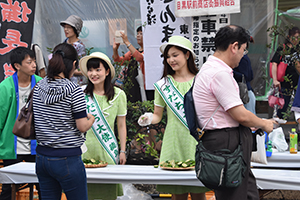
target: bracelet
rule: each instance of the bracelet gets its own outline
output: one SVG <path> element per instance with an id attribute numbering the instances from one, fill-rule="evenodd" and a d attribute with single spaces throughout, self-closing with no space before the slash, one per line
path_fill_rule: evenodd
<path id="1" fill-rule="evenodd" d="M 128 48 L 132 45 L 131 44 L 130 42 L 128 46 L 127 44 L 127 48 Z"/>
<path id="2" fill-rule="evenodd" d="M 126 151 L 120 150 L 120 153 L 125 153 L 126 155 Z"/>

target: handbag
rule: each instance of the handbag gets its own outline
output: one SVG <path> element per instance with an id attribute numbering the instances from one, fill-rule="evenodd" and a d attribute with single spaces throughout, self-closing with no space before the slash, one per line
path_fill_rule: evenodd
<path id="1" fill-rule="evenodd" d="M 227 149 L 223 149 L 212 151 L 206 149 L 203 145 L 202 141 L 199 142 L 196 148 L 196 164 L 195 168 L 197 177 L 207 188 L 214 189 L 220 189 L 233 188 L 237 187 L 242 183 L 247 166 L 243 158 L 242 144 L 241 137 L 240 125 L 239 129 L 240 137 L 239 144 L 237 148 L 232 153 Z"/>
<path id="2" fill-rule="evenodd" d="M 279 82 L 283 82 L 284 81 L 285 71 L 286 73 L 287 64 L 283 62 L 280 62 L 277 66 L 277 79 Z M 270 71 L 269 73 L 271 78 L 273 78 L 272 71 L 272 64 L 270 61 L 270 68 L 269 66 Z M 285 44 L 283 44 L 283 48 L 285 48 Z M 282 55 L 280 58 L 281 61 L 282 57 Z"/>
<path id="3" fill-rule="evenodd" d="M 26 139 L 35 139 L 34 119 L 33 112 L 33 93 L 35 86 L 34 87 L 31 91 L 26 103 L 22 109 L 21 110 L 16 120 L 12 131 L 14 135 Z"/>
<path id="4" fill-rule="evenodd" d="M 242 74 L 242 82 L 238 82 L 239 90 L 240 97 L 243 103 L 243 104 L 247 104 L 250 100 L 248 94 L 248 90 L 247 85 L 245 81 L 244 74 Z"/>
<path id="5" fill-rule="evenodd" d="M 275 90 L 274 93 L 268 97 L 268 102 L 270 107 L 275 107 L 273 106 L 278 105 L 280 110 L 281 109 L 282 109 L 285 103 L 285 102 L 284 98 L 283 98 L 278 95 L 277 97 L 275 94 Z"/>
<path id="6" fill-rule="evenodd" d="M 277 66 L 277 79 L 279 82 L 283 82 L 284 81 L 285 71 L 286 73 L 287 64 L 283 62 L 280 62 Z M 272 73 L 272 63 L 270 63 L 270 77 L 273 78 Z"/>

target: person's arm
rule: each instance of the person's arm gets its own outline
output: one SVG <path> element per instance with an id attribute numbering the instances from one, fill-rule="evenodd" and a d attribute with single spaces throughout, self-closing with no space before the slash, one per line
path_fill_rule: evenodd
<path id="1" fill-rule="evenodd" d="M 128 49 L 131 53 L 132 55 L 137 51 L 135 47 L 130 43 L 126 34 L 122 32 L 121 31 L 121 36 L 123 40 L 124 43 Z"/>
<path id="2" fill-rule="evenodd" d="M 40 75 L 43 79 L 46 75 L 45 68 L 42 68 L 39 72 L 39 77 Z"/>
<path id="3" fill-rule="evenodd" d="M 273 85 L 275 88 L 278 87 L 280 91 L 281 88 L 281 85 L 277 78 L 277 70 L 278 64 L 279 64 L 281 60 L 281 57 L 280 52 L 284 49 L 281 47 L 279 47 L 276 51 L 273 57 L 270 62 L 272 63 L 272 71 L 271 71 L 273 79 Z"/>
<path id="4" fill-rule="evenodd" d="M 228 110 L 227 111 L 234 120 L 247 127 L 253 127 L 260 128 L 269 133 L 273 131 L 273 124 L 277 124 L 276 123 L 274 120 L 262 119 L 258 117 L 251 112 L 246 109 L 245 108 L 243 105 L 239 105 Z"/>
<path id="5" fill-rule="evenodd" d="M 164 107 L 156 106 L 155 104 L 154 108 L 153 119 L 151 123 L 154 124 L 156 124 L 160 122 L 162 118 L 164 109 Z"/>
<path id="6" fill-rule="evenodd" d="M 141 63 L 142 62 L 144 62 L 144 57 L 143 53 L 139 52 L 136 48 L 136 50 L 132 55 L 136 60 L 137 61 Z"/>
<path id="7" fill-rule="evenodd" d="M 118 131 L 120 142 L 120 164 L 123 165 L 126 163 L 126 156 L 124 152 L 126 151 L 126 139 L 127 135 L 126 124 L 126 116 L 117 116 L 117 123 Z"/>
<path id="8" fill-rule="evenodd" d="M 95 120 L 95 118 L 92 114 L 88 113 L 87 116 L 88 117 L 80 118 L 75 120 L 76 122 L 76 126 L 80 132 L 84 133 L 85 132 L 89 130 L 93 124 Z"/>
<path id="9" fill-rule="evenodd" d="M 148 112 L 147 112 L 140 116 L 138 120 L 138 124 L 141 126 L 147 126 L 151 124 L 156 124 L 160 122 L 162 118 L 163 114 L 164 107 L 156 106 L 155 104 L 154 109 L 154 113 Z"/>
<path id="10" fill-rule="evenodd" d="M 112 57 L 114 61 L 117 61 L 119 57 L 118 50 L 118 49 L 120 45 L 120 43 L 116 43 L 114 38 L 113 47 L 113 56 Z"/>
<path id="11" fill-rule="evenodd" d="M 278 64 L 276 62 L 272 62 L 272 71 L 273 83 L 274 87 L 279 87 L 279 91 L 281 88 L 280 82 L 277 80 L 277 68 Z"/>

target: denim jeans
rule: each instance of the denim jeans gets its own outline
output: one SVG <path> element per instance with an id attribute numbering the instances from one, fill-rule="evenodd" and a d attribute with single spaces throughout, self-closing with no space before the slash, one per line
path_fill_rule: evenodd
<path id="1" fill-rule="evenodd" d="M 41 194 L 43 200 L 61 200 L 62 189 L 66 195 L 67 199 L 76 200 L 88 200 L 87 189 L 87 184 L 86 173 L 85 168 L 80 155 L 76 156 L 64 157 L 55 157 L 45 156 L 37 153 L 36 158 L 36 173 L 39 181 Z"/>

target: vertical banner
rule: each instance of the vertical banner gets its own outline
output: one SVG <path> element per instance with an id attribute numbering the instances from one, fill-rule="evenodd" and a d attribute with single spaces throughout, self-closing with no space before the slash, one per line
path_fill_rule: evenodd
<path id="1" fill-rule="evenodd" d="M 230 15 L 226 14 L 223 14 L 219 15 L 215 15 L 201 16 L 193 17 L 192 22 L 192 34 L 193 50 L 196 55 L 195 63 L 198 68 L 202 68 L 201 67 L 206 61 L 208 57 L 208 56 L 213 54 L 215 50 L 214 38 L 215 38 L 216 33 L 220 28 L 230 24 Z"/>
<path id="2" fill-rule="evenodd" d="M 224 13 L 239 13 L 240 11 L 240 0 L 176 0 L 176 9 L 175 13 L 177 17 L 198 16 L 206 15 L 210 15 Z"/>
<path id="3" fill-rule="evenodd" d="M 0 0 L 0 9 L 1 13 L 0 22 L 0 39 L 1 37 L 0 46 L 0 82 L 7 77 L 13 74 L 14 71 L 10 63 L 10 59 L 9 57 L 11 50 L 19 46 L 30 47 L 32 39 L 33 26 L 34 22 L 35 0 Z"/>
<path id="4" fill-rule="evenodd" d="M 169 38 L 174 35 L 179 35 L 183 36 L 192 41 L 191 22 L 191 17 L 183 18 L 175 18 L 175 0 L 140 0 L 142 24 L 145 25 L 143 30 L 144 46 L 145 75 L 146 89 L 154 89 L 153 84 L 161 78 L 163 70 L 163 60 L 162 55 L 159 49 L 160 45 L 164 43 L 168 42 Z"/>

